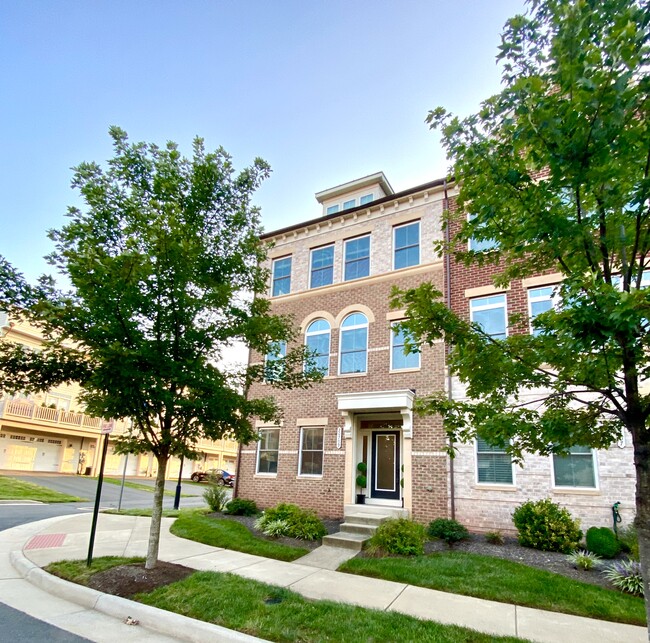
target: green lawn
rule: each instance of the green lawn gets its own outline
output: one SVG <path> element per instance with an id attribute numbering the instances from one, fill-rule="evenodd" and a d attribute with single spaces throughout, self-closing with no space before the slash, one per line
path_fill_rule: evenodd
<path id="1" fill-rule="evenodd" d="M 271 641 L 293 642 L 388 641 L 424 641 L 434 643 L 490 643 L 523 641 L 512 637 L 498 637 L 455 626 L 447 626 L 391 612 L 385 612 L 324 601 L 311 601 L 285 589 L 227 574 L 208 572 L 196 572 L 185 580 L 160 588 L 151 593 L 138 595 L 136 599 L 142 603 L 236 630 Z M 83 561 L 64 562 L 50 565 L 47 570 L 72 580 L 87 583 L 87 572 Z M 114 558 L 109 561 L 99 558 L 93 562 L 92 571 L 101 571 L 120 562 Z"/>
<path id="2" fill-rule="evenodd" d="M 394 581 L 459 594 L 546 610 L 644 626 L 646 621 L 643 599 L 568 578 L 502 559 L 459 552 L 447 552 L 411 558 L 355 558 L 343 564 L 339 569 L 346 572 Z"/>
<path id="3" fill-rule="evenodd" d="M 79 502 L 87 499 L 57 492 L 41 486 L 34 484 L 17 480 L 9 477 L 0 476 L 0 500 L 28 500 L 49 503 Z"/>
<path id="4" fill-rule="evenodd" d="M 216 519 L 205 515 L 199 511 L 188 511 L 181 514 L 173 524 L 170 532 L 177 536 L 212 546 L 225 548 L 268 558 L 286 561 L 292 561 L 308 553 L 307 548 L 293 547 L 256 537 L 243 525 L 236 521 L 225 519 Z"/>

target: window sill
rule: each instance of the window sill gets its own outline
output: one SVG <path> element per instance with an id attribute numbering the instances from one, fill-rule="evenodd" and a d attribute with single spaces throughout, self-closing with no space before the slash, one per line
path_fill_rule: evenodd
<path id="1" fill-rule="evenodd" d="M 322 480 L 323 476 L 321 473 L 320 475 L 314 474 L 313 475 L 307 474 L 300 474 L 296 476 L 296 480 Z"/>
<path id="2" fill-rule="evenodd" d="M 551 489 L 552 493 L 556 494 L 565 495 L 578 495 L 597 496 L 602 495 L 600 490 L 596 488 L 576 487 L 555 487 Z"/>
<path id="3" fill-rule="evenodd" d="M 335 377 L 342 378 L 346 378 L 363 377 L 367 376 L 367 372 L 362 372 L 364 373 L 350 373 L 340 374 Z"/>
<path id="4" fill-rule="evenodd" d="M 515 484 L 510 485 L 500 484 L 480 483 L 476 483 L 473 485 L 473 489 L 484 491 L 496 491 L 515 492 L 519 491 Z"/>
<path id="5" fill-rule="evenodd" d="M 255 475 L 254 473 L 254 478 L 267 479 L 273 479 L 277 478 L 277 473 L 256 473 Z"/>
<path id="6" fill-rule="evenodd" d="M 421 367 L 409 367 L 411 368 L 395 369 L 391 369 L 389 370 L 389 374 L 409 373 L 421 371 Z"/>

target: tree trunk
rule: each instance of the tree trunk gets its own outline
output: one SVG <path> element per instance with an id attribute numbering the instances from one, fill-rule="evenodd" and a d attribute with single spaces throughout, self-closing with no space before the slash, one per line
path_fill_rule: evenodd
<path id="1" fill-rule="evenodd" d="M 640 439 L 635 439 L 636 495 L 636 512 L 635 525 L 638 537 L 640 558 L 643 580 L 646 612 L 650 642 L 650 446 L 647 431 L 642 431 Z"/>
<path id="2" fill-rule="evenodd" d="M 157 562 L 158 558 L 162 512 L 164 493 L 164 488 L 168 458 L 167 456 L 156 456 L 158 464 L 158 469 L 156 478 L 150 529 L 148 546 L 145 569 L 150 569 L 154 568 Z"/>

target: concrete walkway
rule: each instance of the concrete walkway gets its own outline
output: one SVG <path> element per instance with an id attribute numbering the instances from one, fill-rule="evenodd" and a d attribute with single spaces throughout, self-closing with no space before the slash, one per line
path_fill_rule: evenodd
<path id="1" fill-rule="evenodd" d="M 287 588 L 311 599 L 327 599 L 374 609 L 399 612 L 419 618 L 468 627 L 491 634 L 515 636 L 544 643 L 572 643 L 583 640 L 592 643 L 645 643 L 649 639 L 645 628 L 543 611 L 420 588 L 398 583 L 345 574 L 324 568 L 318 556 L 312 556 L 313 565 L 305 558 L 289 563 L 204 545 L 175 537 L 168 531 L 173 519 L 163 519 L 159 559 L 201 570 L 233 573 L 244 577 Z M 0 600 L 12 607 L 93 641 L 108 643 L 183 641 L 254 641 L 259 639 L 68 583 L 43 572 L 40 567 L 56 560 L 85 558 L 87 554 L 90 515 L 56 518 L 20 526 L 0 533 Z M 102 514 L 99 518 L 94 555 L 143 556 L 147 550 L 149 519 Z M 139 621 L 139 626 L 123 624 L 128 616 Z"/>

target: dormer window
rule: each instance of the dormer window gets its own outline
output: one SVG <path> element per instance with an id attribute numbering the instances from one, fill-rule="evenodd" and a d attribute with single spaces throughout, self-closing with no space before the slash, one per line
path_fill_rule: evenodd
<path id="1" fill-rule="evenodd" d="M 339 205 L 337 204 L 338 205 L 329 206 L 326 211 L 327 215 L 335 214 L 338 213 L 339 209 Z"/>
<path id="2" fill-rule="evenodd" d="M 372 194 L 368 194 L 360 197 L 360 205 L 365 205 L 371 203 L 374 199 L 374 195 Z"/>
<path id="3" fill-rule="evenodd" d="M 343 210 L 349 209 L 355 207 L 356 205 L 356 199 L 350 199 L 352 200 L 345 201 L 343 204 Z"/>

